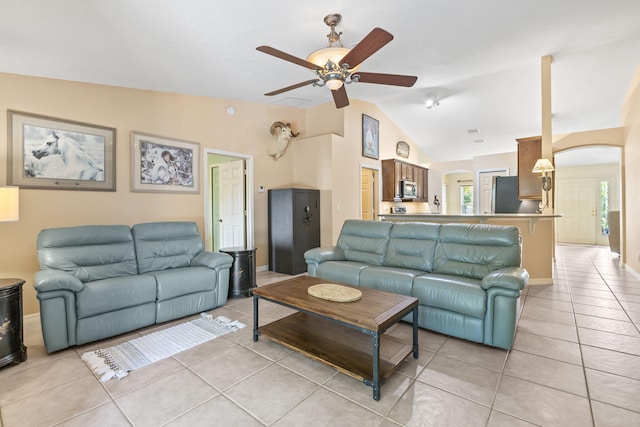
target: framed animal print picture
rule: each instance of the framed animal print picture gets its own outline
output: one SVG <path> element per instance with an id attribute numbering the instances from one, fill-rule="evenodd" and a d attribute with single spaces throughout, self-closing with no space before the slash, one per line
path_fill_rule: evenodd
<path id="1" fill-rule="evenodd" d="M 116 191 L 115 147 L 116 133 L 113 128 L 9 110 L 8 115 L 8 184 L 26 188 L 101 191 Z"/>
<path id="2" fill-rule="evenodd" d="M 197 143 L 141 133 L 133 131 L 131 135 L 132 161 L 131 191 L 138 192 L 199 193 L 198 169 L 200 164 L 200 145 Z"/>

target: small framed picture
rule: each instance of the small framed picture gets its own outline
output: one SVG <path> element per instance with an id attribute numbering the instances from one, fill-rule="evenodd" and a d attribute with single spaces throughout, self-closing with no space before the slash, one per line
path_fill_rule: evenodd
<path id="1" fill-rule="evenodd" d="M 362 156 L 374 159 L 379 159 L 379 121 L 363 113 L 362 118 Z"/>
<path id="2" fill-rule="evenodd" d="M 408 143 L 404 141 L 400 141 L 397 143 L 396 150 L 396 154 L 401 157 L 408 158 L 409 156 L 410 151 L 410 147 Z"/>
<path id="3" fill-rule="evenodd" d="M 8 184 L 26 188 L 72 190 L 116 191 L 115 142 L 117 131 L 113 128 L 9 110 L 8 115 L 9 138 L 8 143 Z"/>
<path id="4" fill-rule="evenodd" d="M 199 193 L 199 177 L 198 170 L 200 163 L 200 145 L 197 143 L 141 133 L 133 131 L 131 135 L 132 160 L 131 191 L 136 192 L 198 193 Z"/>

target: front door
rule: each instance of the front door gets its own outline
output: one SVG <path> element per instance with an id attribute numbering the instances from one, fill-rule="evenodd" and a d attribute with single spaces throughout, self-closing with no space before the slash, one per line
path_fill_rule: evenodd
<path id="1" fill-rule="evenodd" d="M 564 216 L 556 219 L 557 229 L 557 241 L 563 243 L 568 243 L 596 245 L 596 224 L 597 216 L 596 193 L 596 178 L 568 178 L 566 179 L 558 179 L 556 185 L 557 194 L 556 198 L 557 204 L 557 213 L 562 214 Z"/>

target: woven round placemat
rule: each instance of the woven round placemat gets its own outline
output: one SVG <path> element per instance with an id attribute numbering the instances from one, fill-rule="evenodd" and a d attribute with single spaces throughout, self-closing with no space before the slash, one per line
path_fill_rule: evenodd
<path id="1" fill-rule="evenodd" d="M 362 292 L 356 289 L 349 287 L 331 283 L 322 283 L 308 287 L 308 294 L 315 297 L 336 302 L 350 302 L 358 300 L 362 297 Z"/>

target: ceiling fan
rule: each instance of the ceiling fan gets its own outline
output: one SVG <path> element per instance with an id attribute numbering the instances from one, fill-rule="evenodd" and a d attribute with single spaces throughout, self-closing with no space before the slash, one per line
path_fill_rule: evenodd
<path id="1" fill-rule="evenodd" d="M 343 47 L 340 37 L 342 33 L 337 33 L 334 28 L 340 23 L 342 16 L 338 14 L 330 14 L 325 17 L 324 22 L 332 29 L 327 36 L 329 43 L 328 47 L 314 51 L 305 60 L 269 46 L 260 46 L 255 49 L 259 51 L 310 69 L 314 71 L 317 78 L 291 85 L 265 94 L 267 96 L 271 96 L 312 84 L 314 86 L 326 86 L 330 88 L 336 107 L 342 108 L 350 104 L 344 85 L 356 82 L 411 87 L 417 81 L 417 76 L 362 72 L 358 71 L 360 64 L 388 43 L 393 39 L 393 35 L 380 28 L 374 28 L 367 36 L 351 49 Z"/>

